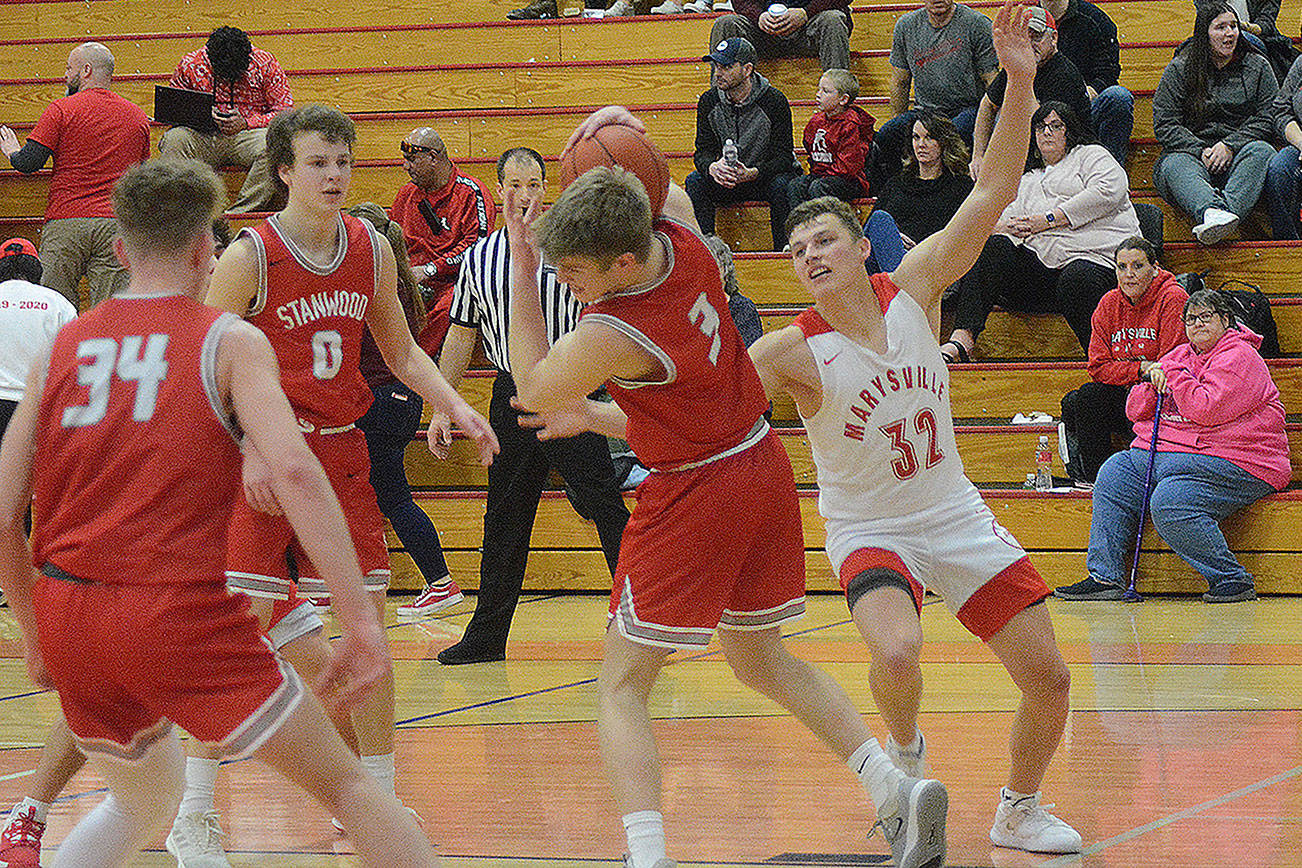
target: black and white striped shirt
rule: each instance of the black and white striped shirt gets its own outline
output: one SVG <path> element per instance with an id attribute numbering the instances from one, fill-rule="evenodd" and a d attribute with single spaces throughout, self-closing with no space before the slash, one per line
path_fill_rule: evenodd
<path id="1" fill-rule="evenodd" d="M 507 233 L 504 227 L 495 231 L 471 246 L 465 253 L 453 295 L 450 317 L 452 323 L 480 331 L 486 357 L 499 371 L 510 372 L 508 348 L 510 305 L 510 251 Z M 577 326 L 582 306 L 571 294 L 567 285 L 559 282 L 554 267 L 543 264 L 540 277 L 540 300 L 550 345 Z"/>

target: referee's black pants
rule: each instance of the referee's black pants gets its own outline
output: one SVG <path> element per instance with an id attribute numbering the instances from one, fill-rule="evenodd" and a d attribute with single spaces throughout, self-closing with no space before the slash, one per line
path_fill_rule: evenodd
<path id="1" fill-rule="evenodd" d="M 629 517 L 605 437 L 589 432 L 570 438 L 540 442 L 533 430 L 521 428 L 517 421 L 520 414 L 509 405 L 517 390 L 510 374 L 499 372 L 494 383 L 488 418 L 501 446 L 488 471 L 487 509 L 484 520 L 479 594 L 474 614 L 460 643 L 464 652 L 496 656 L 504 654 L 508 634 L 522 587 L 537 507 L 550 470 L 554 467 L 572 490 L 574 507 L 581 516 L 595 523 L 609 570 L 614 575 L 622 534 Z"/>

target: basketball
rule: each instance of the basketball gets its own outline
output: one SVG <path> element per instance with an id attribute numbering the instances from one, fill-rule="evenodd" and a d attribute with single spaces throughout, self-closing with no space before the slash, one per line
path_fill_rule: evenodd
<path id="1" fill-rule="evenodd" d="M 627 126 L 611 124 L 599 128 L 594 135 L 577 143 L 563 158 L 561 166 L 561 181 L 563 189 L 585 172 L 599 166 L 620 166 L 638 177 L 647 191 L 653 216 L 660 213 L 667 196 L 670 177 L 667 162 L 662 152 L 643 134 Z"/>

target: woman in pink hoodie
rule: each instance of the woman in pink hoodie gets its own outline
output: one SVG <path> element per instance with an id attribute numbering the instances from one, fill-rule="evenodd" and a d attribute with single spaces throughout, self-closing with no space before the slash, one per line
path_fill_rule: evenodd
<path id="1" fill-rule="evenodd" d="M 1219 527 L 1219 520 L 1290 483 L 1291 473 L 1283 404 L 1258 349 L 1262 338 L 1237 322 L 1226 297 L 1212 289 L 1194 292 L 1183 309 L 1188 343 L 1169 351 L 1130 392 L 1126 405 L 1136 436 L 1128 451 L 1111 456 L 1100 469 L 1094 491 L 1086 580 L 1056 590 L 1058 597 L 1081 600 L 1121 599 L 1139 518 L 1157 393 L 1164 392 L 1150 507 L 1152 520 L 1160 536 L 1209 582 L 1206 602 L 1234 602 L 1256 598 L 1253 578 L 1233 556 Z"/>

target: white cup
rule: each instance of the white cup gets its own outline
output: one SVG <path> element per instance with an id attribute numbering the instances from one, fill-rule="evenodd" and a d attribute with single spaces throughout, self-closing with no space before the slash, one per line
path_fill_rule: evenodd
<path id="1" fill-rule="evenodd" d="M 768 13 L 774 17 L 780 17 L 786 14 L 789 8 L 783 3 L 772 3 L 768 8 Z"/>

